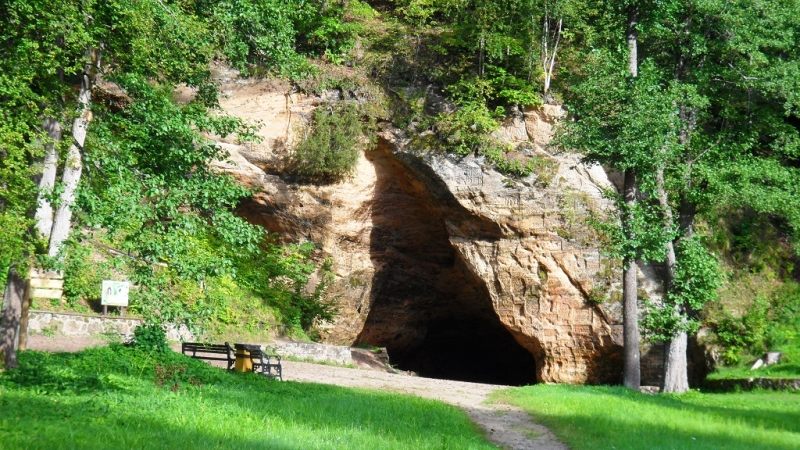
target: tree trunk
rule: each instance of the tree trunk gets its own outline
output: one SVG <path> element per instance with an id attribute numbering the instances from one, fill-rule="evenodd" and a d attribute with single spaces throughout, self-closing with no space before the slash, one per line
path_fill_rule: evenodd
<path id="1" fill-rule="evenodd" d="M 641 383 L 640 352 L 639 348 L 640 338 L 638 323 L 639 318 L 637 276 L 637 265 L 635 257 L 626 257 L 623 261 L 623 325 L 624 359 L 623 382 L 627 388 L 639 390 Z M 636 203 L 637 185 L 636 174 L 633 169 L 627 169 L 624 174 L 623 198 L 627 208 L 623 217 L 623 226 L 630 234 L 633 209 Z M 638 73 L 637 42 L 637 33 L 635 28 L 638 18 L 638 11 L 634 4 L 629 11 L 626 35 L 629 51 L 629 69 L 632 76 L 636 77 Z"/>
<path id="2" fill-rule="evenodd" d="M 4 357 L 4 361 L 5 367 L 11 369 L 18 367 L 16 353 L 18 341 L 18 334 L 20 322 L 21 308 L 25 293 L 25 284 L 24 279 L 17 271 L 16 267 L 12 266 L 9 270 L 7 284 L 4 295 L 2 312 L 0 316 L 0 352 Z"/>
<path id="3" fill-rule="evenodd" d="M 639 344 L 640 340 L 638 320 L 637 266 L 635 258 L 627 257 L 623 262 L 623 329 L 624 351 L 624 363 L 623 382 L 626 387 L 638 390 L 641 382 L 640 373 L 640 357 Z M 631 209 L 636 203 L 636 177 L 632 170 L 626 170 L 624 176 L 623 194 L 626 205 Z M 630 223 L 630 211 L 626 211 L 622 221 Z"/>
<path id="4" fill-rule="evenodd" d="M 27 331 L 29 319 L 29 312 L 32 300 L 31 295 L 31 287 L 28 282 L 24 283 L 25 289 L 25 294 L 22 301 L 20 311 L 21 309 L 20 315 L 17 341 L 18 339 L 18 350 L 22 351 L 27 350 L 27 343 L 28 333 Z"/>
<path id="5" fill-rule="evenodd" d="M 689 387 L 688 382 L 688 374 L 687 353 L 688 337 L 686 331 L 680 331 L 673 336 L 672 340 L 666 343 L 666 349 L 664 375 L 661 390 L 662 393 L 682 393 L 688 391 Z"/>
<path id="6" fill-rule="evenodd" d="M 39 185 L 39 192 L 35 216 L 36 222 L 36 228 L 40 237 L 47 239 L 50 237 L 53 223 L 53 209 L 51 204 L 44 194 L 50 193 L 55 185 L 56 174 L 57 170 L 58 156 L 55 143 L 60 142 L 62 135 L 62 129 L 59 121 L 53 118 L 46 118 L 43 123 L 43 127 L 51 141 L 44 144 L 45 153 L 43 163 L 44 165 L 42 175 Z"/>
<path id="7" fill-rule="evenodd" d="M 60 203 L 54 218 L 48 251 L 49 256 L 54 257 L 58 255 L 64 242 L 68 235 L 70 230 L 72 211 L 76 191 L 82 172 L 82 156 L 88 125 L 92 117 L 90 108 L 92 99 L 92 68 L 95 62 L 99 67 L 100 51 L 88 52 L 81 87 L 78 95 L 79 115 L 74 121 L 72 131 L 73 141 L 68 152 L 62 177 L 64 189 L 60 199 Z"/>
<path id="8" fill-rule="evenodd" d="M 687 356 L 687 333 L 679 330 L 671 339 L 665 343 L 666 347 L 664 366 L 664 371 L 661 388 L 661 392 L 668 393 L 682 393 L 688 391 Z M 664 186 L 664 167 L 658 167 L 656 177 L 656 185 L 659 203 L 663 211 L 665 228 L 669 232 L 673 227 L 674 221 L 666 190 Z M 673 292 L 676 276 L 676 255 L 673 241 L 666 242 L 665 279 L 665 290 L 667 296 Z M 676 305 L 674 314 L 683 315 L 682 305 Z"/>
<path id="9" fill-rule="evenodd" d="M 629 51 L 629 71 L 633 77 L 638 77 L 638 47 L 637 43 L 638 39 L 638 34 L 636 27 L 638 20 L 638 8 L 636 5 L 632 5 L 628 12 L 628 17 L 626 34 L 626 38 Z"/>
<path id="10" fill-rule="evenodd" d="M 554 30 L 550 33 L 550 16 L 545 4 L 545 13 L 543 21 L 542 42 L 542 67 L 544 75 L 543 94 L 546 97 L 549 90 L 554 69 L 563 23 L 563 18 L 559 17 Z M 552 50 L 549 46 L 552 45 Z"/>

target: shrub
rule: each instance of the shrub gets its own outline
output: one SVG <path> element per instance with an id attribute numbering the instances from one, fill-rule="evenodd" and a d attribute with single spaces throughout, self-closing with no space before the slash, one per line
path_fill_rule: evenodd
<path id="1" fill-rule="evenodd" d="M 130 343 L 131 347 L 159 353 L 166 353 L 171 351 L 166 339 L 166 334 L 163 325 L 147 322 L 136 327 L 133 337 Z"/>
<path id="2" fill-rule="evenodd" d="M 357 23 L 345 20 L 345 10 L 344 3 L 340 5 L 324 2 L 320 3 L 314 2 L 300 2 L 293 15 L 294 25 L 297 30 L 297 47 L 301 52 L 313 55 L 324 55 L 330 62 L 339 63 L 343 62 L 343 57 L 355 44 L 360 27 Z"/>
<path id="3" fill-rule="evenodd" d="M 765 350 L 763 342 L 768 318 L 769 303 L 764 297 L 757 297 L 740 318 L 726 311 L 721 312 L 721 317 L 712 325 L 718 341 L 725 349 L 723 356 L 726 364 L 735 364 L 740 362 L 744 353 L 759 354 Z"/>
<path id="4" fill-rule="evenodd" d="M 292 171 L 306 181 L 321 183 L 328 183 L 341 180 L 353 171 L 361 151 L 374 142 L 374 134 L 361 120 L 361 111 L 356 103 L 329 103 L 322 105 L 315 110 L 310 125 L 303 131 L 304 137 L 295 147 L 291 162 Z"/>
<path id="5" fill-rule="evenodd" d="M 230 65 L 246 73 L 251 72 L 254 64 L 275 73 L 296 77 L 309 70 L 308 64 L 295 50 L 295 40 L 297 32 L 291 18 L 297 14 L 294 3 L 272 0 L 254 1 L 238 0 L 224 0 L 216 2 L 198 2 L 197 6 L 199 15 L 207 17 L 214 25 L 215 36 L 218 46 Z"/>

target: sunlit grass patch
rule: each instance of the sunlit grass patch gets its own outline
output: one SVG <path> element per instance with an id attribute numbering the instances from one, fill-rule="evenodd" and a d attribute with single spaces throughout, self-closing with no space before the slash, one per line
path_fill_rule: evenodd
<path id="1" fill-rule="evenodd" d="M 779 449 L 800 449 L 800 394 L 764 392 L 728 394 L 710 394 L 695 392 L 679 395 L 647 395 L 619 387 L 600 387 L 553 385 L 537 385 L 501 391 L 495 397 L 524 408 L 539 422 L 549 427 L 574 450 L 589 449 Z"/>

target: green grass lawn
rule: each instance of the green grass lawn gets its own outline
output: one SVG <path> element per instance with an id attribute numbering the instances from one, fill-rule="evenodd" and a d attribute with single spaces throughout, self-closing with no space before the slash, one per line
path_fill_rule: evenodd
<path id="1" fill-rule="evenodd" d="M 800 394 L 773 392 L 763 392 L 728 394 L 709 394 L 694 392 L 681 395 L 646 395 L 619 387 L 601 387 L 554 385 L 536 385 L 497 392 L 497 398 L 524 408 L 538 421 L 547 426 L 574 450 L 591 449 L 747 449 L 800 449 Z"/>
<path id="2" fill-rule="evenodd" d="M 229 373 L 179 354 L 151 354 L 113 344 L 109 347 L 91 349 L 73 354 L 52 354 L 30 351 L 20 353 L 21 370 L 0 373 L 0 449 L 109 449 L 132 448 L 197 449 L 201 448 L 332 449 L 492 449 L 463 412 L 444 403 L 407 396 L 305 383 L 281 382 L 250 374 Z"/>
<path id="3" fill-rule="evenodd" d="M 800 378 L 800 363 L 785 363 L 772 366 L 764 367 L 754 370 L 744 366 L 732 367 L 723 367 L 708 375 L 708 379 L 733 379 L 757 377 L 766 378 Z"/>

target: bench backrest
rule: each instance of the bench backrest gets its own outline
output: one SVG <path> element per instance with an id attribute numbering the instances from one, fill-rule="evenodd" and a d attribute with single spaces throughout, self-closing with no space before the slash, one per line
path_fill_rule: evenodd
<path id="1" fill-rule="evenodd" d="M 222 354 L 226 354 L 231 353 L 232 349 L 229 344 L 211 344 L 195 343 L 191 343 L 184 342 L 182 345 L 182 352 L 185 353 L 188 351 L 195 352 L 200 352 Z"/>

